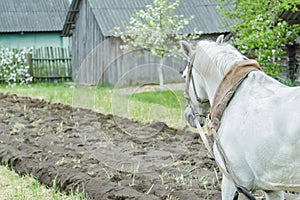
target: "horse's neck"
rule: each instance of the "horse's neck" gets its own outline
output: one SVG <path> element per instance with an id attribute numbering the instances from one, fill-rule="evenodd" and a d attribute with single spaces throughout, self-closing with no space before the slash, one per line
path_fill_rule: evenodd
<path id="1" fill-rule="evenodd" d="M 214 96 L 214 95 L 218 86 L 221 82 L 222 79 L 218 77 L 214 77 L 204 78 L 196 69 L 195 85 L 203 87 L 206 93 L 206 95 L 210 103 L 211 102 L 212 104 Z M 196 87 L 195 90 L 196 90 L 196 94 L 201 94 L 201 90 L 200 87 Z M 200 81 L 201 80 L 203 81 Z"/>
<path id="2" fill-rule="evenodd" d="M 198 69 L 200 77 L 202 73 L 203 76 L 202 79 L 204 80 L 205 86 L 205 90 L 207 94 L 208 98 L 211 103 L 213 102 L 216 91 L 226 73 L 232 68 L 235 63 L 239 61 L 244 60 L 245 57 L 236 51 L 232 50 L 233 49 L 225 50 L 221 49 L 220 51 L 212 51 L 212 53 L 211 54 L 206 52 L 207 53 L 199 54 L 196 58 L 196 62 L 198 62 L 198 66 L 203 66 L 203 68 L 199 67 Z M 207 49 L 204 44 L 204 46 L 202 47 L 198 46 L 200 52 L 204 51 L 203 50 L 203 49 Z M 207 55 L 212 55 L 210 56 L 207 59 Z M 210 52 L 211 51 L 208 47 L 209 51 Z"/>
<path id="3" fill-rule="evenodd" d="M 206 85 L 205 85 L 208 97 L 212 105 L 212 103 L 214 100 L 215 94 L 217 90 L 223 79 L 223 78 L 229 70 L 230 70 L 231 66 L 224 66 L 224 68 L 220 69 L 216 69 L 215 71 L 210 74 L 210 76 L 206 77 Z M 231 65 L 231 64 L 232 63 L 228 64 Z"/>
<path id="4" fill-rule="evenodd" d="M 210 78 L 206 80 L 206 89 L 208 97 L 209 100 L 211 104 L 213 103 L 215 94 L 217 89 L 221 82 L 222 78 L 218 77 L 214 77 L 216 78 Z"/>

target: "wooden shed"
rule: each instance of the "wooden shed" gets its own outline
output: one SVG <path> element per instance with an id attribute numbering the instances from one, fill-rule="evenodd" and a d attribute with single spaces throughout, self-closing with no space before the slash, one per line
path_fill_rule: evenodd
<path id="1" fill-rule="evenodd" d="M 45 46 L 67 47 L 69 44 L 69 38 L 65 38 L 61 37 L 61 33 L 70 4 L 68 0 L 0 0 L 0 47 L 18 48 L 29 47 L 33 47 L 37 48 Z"/>
<path id="2" fill-rule="evenodd" d="M 158 79 L 155 65 L 160 64 L 158 59 L 146 53 L 132 52 L 123 53 L 120 49 L 121 39 L 112 36 L 111 30 L 117 26 L 121 26 L 128 21 L 134 12 L 145 8 L 145 6 L 153 3 L 154 0 L 73 0 L 68 13 L 63 30 L 62 36 L 72 36 L 72 56 L 73 78 L 76 83 L 87 85 L 94 85 L 100 83 L 116 84 L 122 82 L 122 84 L 133 84 L 149 82 L 157 82 Z M 225 27 L 225 23 L 217 10 L 218 3 L 213 0 L 191 0 L 187 1 L 181 1 L 177 12 L 187 17 L 194 15 L 194 18 L 184 30 L 187 33 L 191 33 L 196 28 L 204 33 L 205 37 L 216 38 L 218 35 L 229 32 Z M 178 73 L 184 69 L 185 63 L 180 59 L 168 58 L 164 61 L 165 65 L 164 69 L 167 80 L 174 81 L 173 78 L 179 77 Z"/>

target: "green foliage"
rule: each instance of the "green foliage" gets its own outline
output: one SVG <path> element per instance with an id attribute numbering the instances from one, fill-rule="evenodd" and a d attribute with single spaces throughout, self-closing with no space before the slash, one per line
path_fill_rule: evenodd
<path id="1" fill-rule="evenodd" d="M 232 0 L 218 0 L 223 3 L 220 9 L 225 17 L 237 19 L 237 23 L 230 28 L 231 31 L 234 35 L 234 45 L 241 51 L 249 56 L 257 59 L 259 63 L 263 66 L 266 73 L 273 77 L 279 77 L 283 69 L 281 66 L 280 59 L 283 55 L 283 45 L 287 44 L 295 39 L 300 31 L 300 24 L 290 25 L 287 22 L 280 18 L 280 14 L 284 11 L 290 10 L 294 12 L 298 10 L 297 4 L 299 4 L 299 0 L 285 0 L 281 1 L 275 0 Z M 233 10 L 226 9 L 231 2 L 233 5 Z"/>
<path id="2" fill-rule="evenodd" d="M 120 27 L 116 27 L 111 31 L 116 37 L 120 37 L 127 44 L 121 47 L 126 50 L 146 50 L 151 52 L 151 54 L 155 55 L 162 59 L 165 55 L 176 55 L 178 51 L 178 41 L 183 39 L 192 38 L 198 37 L 201 33 L 194 30 L 195 33 L 190 35 L 182 33 L 183 28 L 188 25 L 189 21 L 193 19 L 193 16 L 186 18 L 182 15 L 177 15 L 173 12 L 178 8 L 179 4 L 179 0 L 169 2 L 168 0 L 154 0 L 153 5 L 147 5 L 145 9 L 138 11 L 130 18 L 129 25 L 125 27 L 123 32 Z"/>
<path id="3" fill-rule="evenodd" d="M 288 79 L 286 80 L 278 80 L 285 85 L 292 87 L 298 86 L 298 85 L 294 80 Z"/>

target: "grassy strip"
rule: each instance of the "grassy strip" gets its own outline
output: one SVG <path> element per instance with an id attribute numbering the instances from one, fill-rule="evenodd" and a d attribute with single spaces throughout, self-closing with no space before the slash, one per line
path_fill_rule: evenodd
<path id="1" fill-rule="evenodd" d="M 42 185 L 35 179 L 29 175 L 25 176 L 20 176 L 15 172 L 10 170 L 5 166 L 0 166 L 0 199 L 11 200 L 50 200 L 86 200 L 83 194 L 78 193 L 76 194 L 71 192 L 69 195 L 59 192 L 55 187 L 50 189 Z"/>

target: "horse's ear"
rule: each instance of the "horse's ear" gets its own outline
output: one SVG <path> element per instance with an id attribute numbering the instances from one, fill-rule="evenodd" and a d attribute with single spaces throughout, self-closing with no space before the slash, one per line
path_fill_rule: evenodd
<path id="1" fill-rule="evenodd" d="M 188 60 L 189 60 L 191 56 L 192 52 L 192 48 L 190 44 L 188 42 L 184 41 L 180 41 L 180 47 L 181 45 L 180 53 L 181 51 Z"/>
<path id="2" fill-rule="evenodd" d="M 224 39 L 224 35 L 221 35 L 217 38 L 216 43 L 218 44 L 222 44 Z"/>

